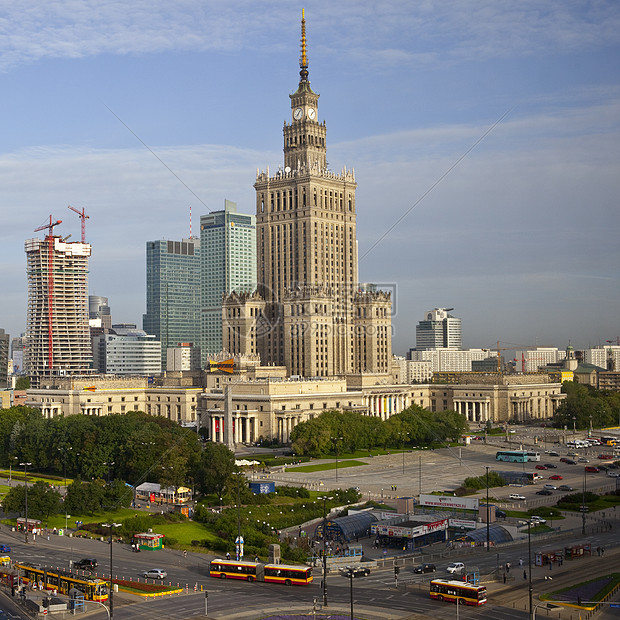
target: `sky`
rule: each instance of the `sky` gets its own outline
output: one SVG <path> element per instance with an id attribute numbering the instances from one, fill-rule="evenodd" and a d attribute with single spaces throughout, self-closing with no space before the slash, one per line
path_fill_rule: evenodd
<path id="1" fill-rule="evenodd" d="M 282 122 L 290 120 L 290 94 L 298 88 L 301 10 L 305 7 L 310 82 L 320 96 L 318 117 L 327 124 L 327 157 L 331 170 L 355 169 L 357 184 L 357 226 L 361 280 L 394 288 L 393 350 L 400 355 L 415 345 L 415 325 L 433 307 L 450 307 L 462 321 L 464 347 L 550 346 L 584 348 L 620 338 L 620 4 L 615 0 L 517 0 L 511 3 L 494 0 L 355 0 L 290 2 L 258 0 L 19 0 L 0 0 L 0 263 L 1 274 L 0 327 L 13 336 L 25 331 L 27 300 L 24 243 L 51 216 L 64 221 L 54 232 L 80 240 L 80 220 L 67 206 L 87 211 L 86 238 L 91 245 L 90 294 L 108 296 L 114 322 L 141 322 L 145 307 L 145 242 L 186 237 L 198 233 L 199 215 L 223 208 L 225 198 L 236 202 L 241 212 L 255 213 L 254 183 L 257 169 L 275 172 L 283 163 Z"/>

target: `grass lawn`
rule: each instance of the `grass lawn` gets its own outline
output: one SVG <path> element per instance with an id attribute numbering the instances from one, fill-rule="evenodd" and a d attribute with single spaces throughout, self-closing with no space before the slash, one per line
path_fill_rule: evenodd
<path id="1" fill-rule="evenodd" d="M 577 608 L 591 610 L 595 609 L 595 604 L 587 604 L 586 601 L 592 601 L 597 602 L 602 600 L 620 584 L 620 573 L 613 573 L 602 576 L 586 581 L 575 584 L 559 590 L 541 595 L 541 600 L 553 601 L 554 603 Z"/>
<path id="2" fill-rule="evenodd" d="M 312 472 L 332 470 L 337 468 L 344 468 L 362 466 L 368 465 L 364 462 L 355 460 L 339 460 L 336 465 L 336 461 L 320 464 L 295 467 L 287 467 L 286 472 Z"/>
<path id="3" fill-rule="evenodd" d="M 191 521 L 184 521 L 184 522 L 164 524 L 154 526 L 156 529 L 156 533 L 164 534 L 167 538 L 176 539 L 178 546 L 190 548 L 192 540 L 205 540 L 214 541 L 219 540 L 214 534 L 206 529 L 202 524 Z"/>
<path id="4" fill-rule="evenodd" d="M 590 512 L 609 509 L 612 509 L 616 506 L 620 505 L 620 496 L 610 495 L 605 495 L 603 496 L 599 496 L 598 499 L 592 502 L 586 502 Z M 562 508 L 568 511 L 572 511 L 580 513 L 580 509 L 581 503 L 570 504 L 562 503 Z"/>

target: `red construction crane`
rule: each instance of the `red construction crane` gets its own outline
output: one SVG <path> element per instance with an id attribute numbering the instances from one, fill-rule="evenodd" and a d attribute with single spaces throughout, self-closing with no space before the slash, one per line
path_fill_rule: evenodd
<path id="1" fill-rule="evenodd" d="M 85 213 L 84 207 L 81 212 L 68 204 L 68 208 L 76 213 L 80 217 L 81 221 L 81 242 L 85 244 L 85 220 L 90 218 Z"/>
<path id="2" fill-rule="evenodd" d="M 48 242 L 48 368 L 51 372 L 53 365 L 53 332 L 52 328 L 53 312 L 53 289 L 54 285 L 53 278 L 53 255 L 54 245 L 53 228 L 63 222 L 59 220 L 52 222 L 52 215 L 49 216 L 49 224 L 43 225 L 33 230 L 36 232 L 47 229 L 46 241 Z"/>

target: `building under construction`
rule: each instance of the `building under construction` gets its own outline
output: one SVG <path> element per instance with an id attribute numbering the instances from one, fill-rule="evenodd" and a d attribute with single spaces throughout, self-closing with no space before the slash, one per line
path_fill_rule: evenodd
<path id="1" fill-rule="evenodd" d="M 25 363 L 33 387 L 38 387 L 41 378 L 57 375 L 81 374 L 91 372 L 92 358 L 89 328 L 88 285 L 88 264 L 91 251 L 90 243 L 78 242 L 68 243 L 59 236 L 53 236 L 53 227 L 61 222 L 52 223 L 50 216 L 50 224 L 37 229 L 49 229 L 45 239 L 29 239 L 24 243 L 27 260 L 28 299 Z"/>

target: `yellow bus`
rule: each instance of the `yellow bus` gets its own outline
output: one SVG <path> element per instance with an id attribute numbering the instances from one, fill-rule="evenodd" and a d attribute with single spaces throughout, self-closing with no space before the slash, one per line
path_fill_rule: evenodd
<path id="1" fill-rule="evenodd" d="M 18 571 L 22 579 L 25 584 L 42 584 L 44 590 L 55 590 L 67 596 L 72 589 L 76 589 L 82 592 L 86 600 L 91 600 L 101 602 L 108 600 L 108 582 L 98 578 L 82 577 L 75 574 L 60 570 L 54 569 L 46 569 L 22 563 L 14 563 L 13 568 Z"/>

